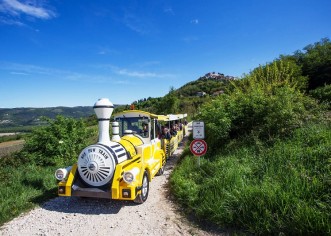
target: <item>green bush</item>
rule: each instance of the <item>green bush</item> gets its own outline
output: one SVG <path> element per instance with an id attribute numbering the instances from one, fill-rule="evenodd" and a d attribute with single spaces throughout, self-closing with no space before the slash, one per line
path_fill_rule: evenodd
<path id="1" fill-rule="evenodd" d="M 312 90 L 310 91 L 310 95 L 319 101 L 319 102 L 324 103 L 325 103 L 329 110 L 330 108 L 331 110 L 331 85 L 325 85 L 325 86 L 317 88 L 318 89 Z"/>
<path id="2" fill-rule="evenodd" d="M 86 147 L 90 135 L 88 132 L 85 124 L 82 120 L 78 120 L 61 116 L 57 116 L 54 120 L 46 118 L 48 125 L 34 129 L 32 133 L 26 138 L 26 143 L 22 151 L 19 155 L 36 164 L 45 166 L 52 165 L 62 165 L 75 162 L 81 150 Z"/>
<path id="3" fill-rule="evenodd" d="M 197 119 L 202 120 L 206 123 L 206 134 L 210 149 L 214 151 L 220 147 L 230 139 L 250 135 L 264 141 L 271 141 L 277 138 L 287 136 L 296 128 L 302 126 L 304 122 L 315 117 L 314 109 L 318 108 L 316 102 L 299 91 L 303 88 L 297 84 L 304 83 L 302 78 L 292 71 L 288 65 L 278 61 L 273 63 L 257 69 L 241 81 L 236 83 L 230 93 L 225 94 L 202 106 Z"/>

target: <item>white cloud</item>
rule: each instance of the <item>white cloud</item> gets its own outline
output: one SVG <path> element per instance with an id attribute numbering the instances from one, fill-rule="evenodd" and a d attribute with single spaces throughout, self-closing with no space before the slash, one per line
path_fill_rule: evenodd
<path id="1" fill-rule="evenodd" d="M 32 2 L 27 1 L 23 3 L 19 1 L 15 0 L 5 0 L 2 2 L 6 5 L 5 6 L 10 13 L 14 15 L 18 15 L 22 13 L 38 18 L 44 19 L 48 19 L 54 17 L 55 13 L 52 11 L 48 9 L 41 7 L 38 6 L 38 1 Z"/>
<path id="2" fill-rule="evenodd" d="M 170 74 L 158 73 L 142 71 L 133 71 L 126 69 L 115 69 L 113 66 L 113 69 L 114 73 L 118 74 L 118 75 L 131 77 L 136 78 L 142 78 L 140 79 L 149 78 L 172 78 L 177 77 L 173 74 Z"/>
<path id="3" fill-rule="evenodd" d="M 170 7 L 166 8 L 164 8 L 164 12 L 172 15 L 176 15 L 175 14 L 172 8 Z"/>
<path id="4" fill-rule="evenodd" d="M 199 40 L 200 39 L 196 36 L 188 36 L 181 39 L 185 42 L 188 43 L 194 42 Z"/>
<path id="5" fill-rule="evenodd" d="M 147 27 L 146 22 L 143 21 L 142 18 L 138 17 L 135 15 L 131 13 L 125 13 L 124 16 L 123 21 L 126 26 L 127 27 L 132 30 L 140 34 L 144 34 L 148 33 L 148 31 Z"/>
<path id="6" fill-rule="evenodd" d="M 135 64 L 136 66 L 141 67 L 148 67 L 158 65 L 161 63 L 158 61 L 146 61 L 144 62 L 140 62 Z"/>
<path id="7" fill-rule="evenodd" d="M 79 81 L 84 81 L 88 80 L 91 76 L 85 74 L 59 69 L 47 67 L 45 67 L 29 64 L 24 64 L 5 62 L 0 62 L 0 69 L 9 71 L 10 74 L 15 75 L 28 75 L 31 77 L 43 77 L 49 79 L 55 79 L 59 78 L 68 80 Z M 98 78 L 99 82 L 100 78 Z"/>
<path id="8" fill-rule="evenodd" d="M 190 23 L 195 24 L 199 24 L 199 20 L 197 19 L 192 19 L 190 22 Z"/>
<path id="9" fill-rule="evenodd" d="M 157 77 L 157 74 L 148 72 L 141 72 L 133 71 L 129 71 L 126 69 L 121 69 L 115 72 L 119 73 L 118 74 L 131 77 L 137 77 L 141 78 L 148 77 Z"/>
<path id="10" fill-rule="evenodd" d="M 114 84 L 123 85 L 127 85 L 132 84 L 132 83 L 126 80 L 116 80 L 115 79 Z"/>
<path id="11" fill-rule="evenodd" d="M 23 26 L 22 19 L 20 19 L 24 16 L 27 16 L 39 19 L 50 19 L 56 17 L 56 13 L 50 9 L 49 9 L 44 6 L 43 5 L 43 1 L 39 0 L 32 1 L 26 0 L 22 1 L 14 0 L 3 0 L 0 4 L 0 12 L 5 13 L 5 16 L 0 17 L 0 22 L 4 24 Z"/>
<path id="12" fill-rule="evenodd" d="M 28 73 L 20 72 L 13 71 L 11 72 L 10 73 L 10 74 L 15 75 L 30 75 Z"/>

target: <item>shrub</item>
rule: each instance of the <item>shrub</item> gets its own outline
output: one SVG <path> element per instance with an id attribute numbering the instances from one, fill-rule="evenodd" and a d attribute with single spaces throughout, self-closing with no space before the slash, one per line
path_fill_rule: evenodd
<path id="1" fill-rule="evenodd" d="M 318 89 L 312 90 L 310 91 L 310 95 L 319 101 L 319 102 L 324 103 L 327 105 L 328 109 L 331 109 L 331 85 L 325 85 L 325 86 L 317 88 Z"/>
<path id="2" fill-rule="evenodd" d="M 296 128 L 302 126 L 305 121 L 314 117 L 312 112 L 317 106 L 316 102 L 300 92 L 302 86 L 298 86 L 297 79 L 293 77 L 292 68 L 281 62 L 273 62 L 275 63 L 257 69 L 241 81 L 234 84 L 232 91 L 217 98 L 201 107 L 198 119 L 205 121 L 206 125 L 206 134 L 210 149 L 214 151 L 231 138 L 236 138 L 249 135 L 255 138 L 265 141 L 271 141 L 277 138 L 287 136 Z"/>
<path id="3" fill-rule="evenodd" d="M 39 165 L 63 165 L 66 163 L 71 163 L 75 161 L 80 151 L 86 146 L 89 135 L 87 129 L 83 120 L 76 120 L 73 118 L 68 118 L 61 116 L 57 116 L 54 120 L 47 118 L 44 119 L 48 122 L 48 125 L 34 129 L 32 133 L 27 137 L 26 142 L 21 155 L 26 157 L 27 161 L 31 161 Z"/>

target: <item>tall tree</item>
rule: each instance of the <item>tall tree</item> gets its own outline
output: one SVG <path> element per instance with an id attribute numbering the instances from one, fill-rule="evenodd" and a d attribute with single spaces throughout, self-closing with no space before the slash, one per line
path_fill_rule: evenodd
<path id="1" fill-rule="evenodd" d="M 329 84 L 331 84 L 331 41 L 327 38 L 323 38 L 322 40 L 313 44 L 306 46 L 303 50 L 305 51 L 299 51 L 295 52 L 294 57 L 296 58 L 297 62 L 302 68 L 303 75 L 309 77 L 309 81 L 308 88 L 310 90 Z"/>

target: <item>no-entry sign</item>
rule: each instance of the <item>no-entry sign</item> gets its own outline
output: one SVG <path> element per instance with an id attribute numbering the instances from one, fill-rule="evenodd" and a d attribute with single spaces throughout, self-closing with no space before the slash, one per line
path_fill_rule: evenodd
<path id="1" fill-rule="evenodd" d="M 203 140 L 193 140 L 190 145 L 190 149 L 193 154 L 197 156 L 201 156 L 205 154 L 207 150 L 207 143 Z"/>

